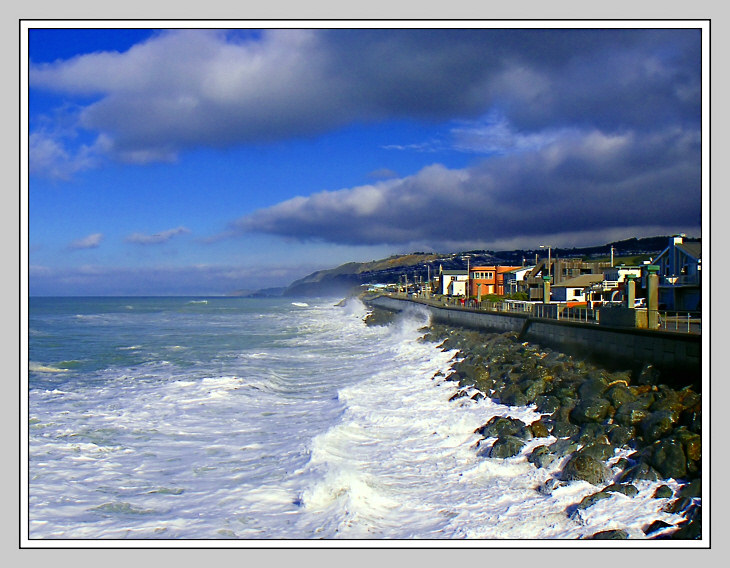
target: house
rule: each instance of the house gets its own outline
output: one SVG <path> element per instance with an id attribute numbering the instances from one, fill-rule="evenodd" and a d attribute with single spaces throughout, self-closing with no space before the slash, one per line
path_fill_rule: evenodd
<path id="1" fill-rule="evenodd" d="M 551 287 L 551 301 L 564 302 L 584 302 L 597 299 L 595 296 L 600 294 L 604 290 L 603 286 L 604 274 L 586 274 L 577 277 L 565 280 Z"/>
<path id="2" fill-rule="evenodd" d="M 504 293 L 507 294 L 514 294 L 518 292 L 527 292 L 527 284 L 526 277 L 536 266 L 525 266 L 505 271 L 503 275 Z"/>
<path id="3" fill-rule="evenodd" d="M 611 267 L 611 263 L 607 261 L 584 261 L 580 259 L 560 259 L 552 258 L 549 264 L 547 259 L 540 260 L 531 271 L 525 277 L 527 292 L 531 301 L 540 301 L 543 297 L 543 277 L 550 275 L 551 279 L 551 283 L 553 287 L 570 279 L 589 274 L 597 275 L 602 275 L 603 270 Z"/>
<path id="4" fill-rule="evenodd" d="M 469 273 L 467 270 L 444 270 L 440 269 L 439 274 L 439 283 L 438 292 L 443 295 L 454 296 L 466 296 L 467 284 Z"/>
<path id="5" fill-rule="evenodd" d="M 658 297 L 659 309 L 686 311 L 701 311 L 701 258 L 702 252 L 701 241 L 687 239 L 683 233 L 670 238 L 667 248 L 652 260 L 652 264 L 659 267 L 659 278 Z"/>
<path id="6" fill-rule="evenodd" d="M 480 298 L 485 295 L 495 294 L 496 295 L 505 295 L 504 274 L 520 267 L 504 266 L 475 266 L 470 268 L 469 279 L 470 297 L 475 297 Z"/>

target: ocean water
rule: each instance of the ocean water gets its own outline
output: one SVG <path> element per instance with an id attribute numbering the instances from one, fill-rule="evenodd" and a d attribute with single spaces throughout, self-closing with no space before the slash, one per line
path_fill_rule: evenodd
<path id="1" fill-rule="evenodd" d="M 507 407 L 490 400 L 450 399 L 458 387 L 435 374 L 447 371 L 456 353 L 419 340 L 428 316 L 415 310 L 386 327 L 365 326 L 366 307 L 356 299 L 338 306 L 337 299 L 308 300 L 217 298 L 30 298 L 28 326 L 28 537 L 31 541 L 91 539 L 208 540 L 239 539 L 387 539 L 395 541 L 466 539 L 541 541 L 584 538 L 604 529 L 624 528 L 632 539 L 647 539 L 642 529 L 657 519 L 675 525 L 683 518 L 662 511 L 668 500 L 652 498 L 659 482 L 636 482 L 640 494 L 632 498 L 617 493 L 576 514 L 573 510 L 582 498 L 600 489 L 585 482 L 572 482 L 549 493 L 536 490 L 561 469 L 562 461 L 540 470 L 526 461 L 534 446 L 552 442 L 554 438 L 531 440 L 520 455 L 505 460 L 477 457 L 475 429 L 496 415 L 516 417 L 528 423 L 541 417 L 532 407 Z M 671 480 L 664 482 L 674 490 L 680 486 Z"/>

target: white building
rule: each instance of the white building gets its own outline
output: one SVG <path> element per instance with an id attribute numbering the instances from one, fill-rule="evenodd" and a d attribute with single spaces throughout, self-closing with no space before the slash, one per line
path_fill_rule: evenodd
<path id="1" fill-rule="evenodd" d="M 439 284 L 439 293 L 443 295 L 454 296 L 466 296 L 468 277 L 468 271 L 464 270 L 442 270 L 439 274 L 440 279 Z"/>
<path id="2" fill-rule="evenodd" d="M 524 291 L 526 287 L 526 277 L 535 267 L 534 265 L 514 269 L 503 273 L 503 278 L 504 294 L 513 294 L 517 292 Z"/>

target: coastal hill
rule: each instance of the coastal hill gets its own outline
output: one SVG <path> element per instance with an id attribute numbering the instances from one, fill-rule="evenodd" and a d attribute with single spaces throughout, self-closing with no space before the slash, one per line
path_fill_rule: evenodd
<path id="1" fill-rule="evenodd" d="M 283 296 L 321 296 L 346 294 L 363 284 L 386 283 L 396 283 L 405 275 L 411 281 L 417 277 L 426 280 L 429 274 L 433 277 L 441 266 L 444 270 L 465 269 L 468 257 L 471 266 L 484 265 L 528 265 L 534 263 L 536 254 L 542 257 L 546 254 L 545 249 L 527 250 L 520 249 L 511 251 L 468 251 L 444 254 L 420 252 L 401 255 L 395 255 L 385 259 L 368 262 L 350 262 L 331 269 L 317 271 L 292 283 L 281 292 Z M 598 246 L 578 248 L 552 248 L 553 258 L 581 258 L 592 259 L 610 256 L 612 246 L 616 257 L 622 257 L 627 264 L 656 255 L 667 247 L 668 235 L 638 239 L 634 238 Z"/>

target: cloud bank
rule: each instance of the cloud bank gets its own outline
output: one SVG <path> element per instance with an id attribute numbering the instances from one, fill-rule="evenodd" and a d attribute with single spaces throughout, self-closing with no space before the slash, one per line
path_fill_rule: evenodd
<path id="1" fill-rule="evenodd" d="M 571 132 L 535 151 L 501 156 L 464 169 L 449 169 L 439 165 L 432 165 L 409 177 L 291 199 L 240 218 L 231 225 L 234 231 L 268 233 L 301 240 L 318 240 L 347 244 L 383 244 L 402 245 L 424 243 L 437 248 L 444 243 L 491 243 L 519 236 L 525 240 L 547 234 L 559 235 L 613 229 L 639 230 L 643 227 L 701 226 L 700 177 L 700 140 L 697 134 L 674 128 L 644 135 L 631 132 L 609 135 L 596 130 Z"/>
<path id="2" fill-rule="evenodd" d="M 316 135 L 353 122 L 372 122 L 388 118 L 437 120 L 473 119 L 497 108 L 520 130 L 537 131 L 565 123 L 602 129 L 653 128 L 656 124 L 698 122 L 700 103 L 700 32 L 696 30 L 559 30 L 321 30 L 264 30 L 259 38 L 231 30 L 178 30 L 165 32 L 122 53 L 105 52 L 82 55 L 69 60 L 29 66 L 30 87 L 93 100 L 80 108 L 77 127 L 99 135 L 93 151 L 138 164 L 173 159 L 183 150 L 202 146 L 218 148 Z M 47 145 L 43 132 L 36 132 L 35 171 L 51 165 L 41 152 Z M 56 157 L 62 158 L 64 151 L 56 148 Z"/>

